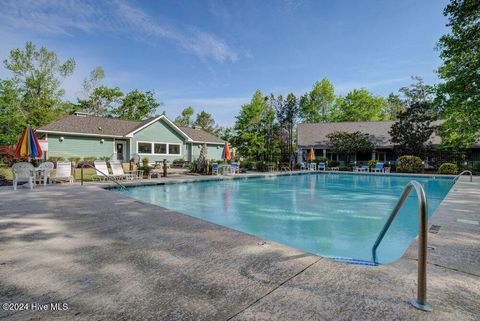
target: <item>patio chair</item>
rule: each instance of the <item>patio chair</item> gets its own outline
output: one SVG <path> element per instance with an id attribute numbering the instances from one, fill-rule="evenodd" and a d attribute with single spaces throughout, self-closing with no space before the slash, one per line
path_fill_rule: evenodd
<path id="1" fill-rule="evenodd" d="M 108 167 L 105 161 L 96 160 L 95 162 L 94 160 L 94 166 L 96 170 L 96 174 L 92 177 L 95 179 L 100 180 L 104 180 L 108 178 L 114 179 L 118 178 L 118 176 L 110 174 L 108 168 Z"/>
<path id="2" fill-rule="evenodd" d="M 308 170 L 313 170 L 313 171 L 317 170 L 317 164 L 313 162 L 311 163 L 310 163 L 308 168 L 310 169 Z"/>
<path id="3" fill-rule="evenodd" d="M 57 162 L 55 176 L 50 180 L 55 183 L 59 181 L 68 181 L 70 184 L 73 183 L 72 168 L 71 162 Z"/>
<path id="4" fill-rule="evenodd" d="M 35 184 L 35 170 L 34 166 L 30 163 L 26 162 L 21 162 L 13 164 L 12 168 L 13 178 L 13 186 L 14 190 L 17 190 L 17 186 L 18 182 L 25 181 L 27 181 L 30 188 L 31 189 L 33 189 Z"/>
<path id="5" fill-rule="evenodd" d="M 326 169 L 326 164 L 324 162 L 320 162 L 319 164 L 318 162 L 318 166 L 317 169 L 320 170 L 321 170 L 325 171 Z"/>
<path id="6" fill-rule="evenodd" d="M 45 185 L 47 184 L 47 180 L 50 179 L 50 174 L 51 172 L 54 168 L 54 163 L 52 162 L 48 162 L 48 161 L 40 164 L 35 170 L 37 173 L 38 174 L 36 178 L 41 182 L 43 179 L 43 184 Z"/>
<path id="7" fill-rule="evenodd" d="M 382 172 L 386 171 L 384 169 L 384 163 L 377 163 L 375 167 L 370 170 L 373 172 Z"/>
<path id="8" fill-rule="evenodd" d="M 306 166 L 304 162 L 300 162 L 302 163 L 299 163 L 300 170 L 306 170 Z"/>
<path id="9" fill-rule="evenodd" d="M 213 163 L 212 166 L 212 175 L 219 175 L 219 164 L 217 163 Z"/>
<path id="10" fill-rule="evenodd" d="M 118 161 L 110 161 L 110 166 L 112 170 L 112 176 L 116 177 L 114 178 L 124 179 L 128 179 L 132 180 L 138 177 L 137 176 L 137 175 L 130 172 L 126 173 L 124 170 L 122 165 L 120 161 L 116 160 Z"/>
<path id="11" fill-rule="evenodd" d="M 368 167 L 370 166 L 359 166 L 357 170 L 359 172 L 368 172 L 370 168 Z"/>
<path id="12" fill-rule="evenodd" d="M 235 175 L 237 173 L 239 173 L 239 167 L 238 163 L 234 162 L 232 162 L 230 168 L 230 173 L 231 171 L 232 175 Z"/>

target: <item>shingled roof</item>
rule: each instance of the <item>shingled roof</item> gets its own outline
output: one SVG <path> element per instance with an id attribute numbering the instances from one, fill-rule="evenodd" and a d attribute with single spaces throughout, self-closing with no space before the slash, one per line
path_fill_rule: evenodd
<path id="1" fill-rule="evenodd" d="M 359 131 L 369 135 L 370 140 L 378 147 L 385 148 L 393 148 L 389 131 L 394 121 L 370 121 L 368 122 L 347 122 L 325 123 L 302 123 L 297 126 L 298 147 L 303 148 L 308 148 L 312 147 L 317 148 L 328 148 L 329 144 L 328 134 L 338 131 L 351 132 Z M 434 133 L 430 138 L 429 142 L 435 145 L 439 145 L 441 141 L 439 136 Z"/>
<path id="2" fill-rule="evenodd" d="M 104 117 L 71 115 L 37 129 L 38 132 L 62 133 L 81 134 L 79 135 L 98 136 L 123 137 L 127 135 L 152 121 L 158 117 L 153 117 L 142 121 L 122 120 L 124 119 Z M 193 141 L 198 142 L 205 142 L 222 144 L 225 142 L 217 137 L 201 129 L 197 129 L 188 127 L 178 127 L 181 131 Z"/>
<path id="3" fill-rule="evenodd" d="M 203 130 L 198 128 L 184 127 L 179 127 L 184 133 L 194 141 L 197 142 L 205 142 L 223 144 L 226 142 L 224 141 L 218 137 Z"/>

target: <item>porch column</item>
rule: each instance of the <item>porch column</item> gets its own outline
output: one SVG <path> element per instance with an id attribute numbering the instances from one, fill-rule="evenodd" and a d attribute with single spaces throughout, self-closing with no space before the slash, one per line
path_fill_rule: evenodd
<path id="1" fill-rule="evenodd" d="M 304 161 L 303 158 L 303 152 L 301 148 L 297 148 L 297 158 L 299 163 Z"/>
<path id="2" fill-rule="evenodd" d="M 326 158 L 326 149 L 323 149 L 323 157 Z"/>
<path id="3" fill-rule="evenodd" d="M 372 151 L 372 158 L 370 159 L 375 160 L 376 158 L 376 151 L 374 151 L 376 150 Z"/>

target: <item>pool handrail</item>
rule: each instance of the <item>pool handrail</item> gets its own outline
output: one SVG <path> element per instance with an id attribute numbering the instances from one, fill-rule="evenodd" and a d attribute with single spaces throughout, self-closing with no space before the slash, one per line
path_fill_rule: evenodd
<path id="1" fill-rule="evenodd" d="M 405 202 L 412 189 L 415 188 L 418 200 L 419 214 L 418 255 L 418 264 L 417 297 L 410 300 L 410 304 L 420 310 L 429 312 L 432 311 L 432 306 L 426 302 L 427 282 L 427 237 L 428 215 L 428 207 L 425 192 L 421 184 L 415 180 L 411 180 L 405 187 L 395 207 L 391 213 L 387 221 L 381 231 L 372 249 L 372 256 L 373 262 L 377 263 L 377 249 L 395 218 Z"/>
<path id="2" fill-rule="evenodd" d="M 465 170 L 463 171 L 456 176 L 455 176 L 453 180 L 454 182 L 454 183 L 464 174 L 468 173 L 470 176 L 470 182 L 474 181 L 473 180 L 473 173 L 469 170 Z"/>
<path id="3" fill-rule="evenodd" d="M 84 174 L 83 170 L 85 166 L 89 167 L 94 169 L 105 177 L 109 180 L 113 182 L 117 185 L 123 190 L 127 189 L 126 188 L 125 186 L 114 179 L 112 177 L 97 169 L 93 166 L 87 163 L 83 163 L 82 165 L 81 163 L 81 184 L 83 187 L 84 180 L 83 178 Z"/>

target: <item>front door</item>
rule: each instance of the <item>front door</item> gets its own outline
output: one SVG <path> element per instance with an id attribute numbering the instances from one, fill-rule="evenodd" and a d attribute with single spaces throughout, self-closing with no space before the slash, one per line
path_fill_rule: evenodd
<path id="1" fill-rule="evenodd" d="M 124 162 L 126 158 L 126 142 L 124 141 L 117 141 L 115 142 L 116 146 L 116 150 L 117 160 Z"/>
<path id="2" fill-rule="evenodd" d="M 386 152 L 378 152 L 378 161 L 381 162 L 385 163 L 386 161 Z"/>

